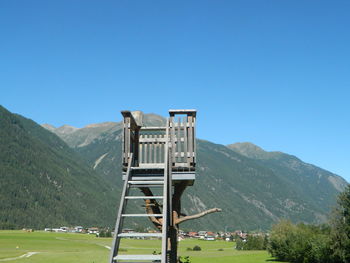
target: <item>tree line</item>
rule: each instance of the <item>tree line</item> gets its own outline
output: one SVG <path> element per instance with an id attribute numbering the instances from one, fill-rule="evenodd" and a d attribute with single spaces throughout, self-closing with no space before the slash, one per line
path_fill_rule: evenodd
<path id="1" fill-rule="evenodd" d="M 329 223 L 325 225 L 318 226 L 301 224 L 293 224 L 288 221 L 282 221 L 273 226 L 270 234 L 269 243 L 267 247 L 272 256 L 281 261 L 287 261 L 293 263 L 350 263 L 350 186 L 347 186 L 344 192 L 338 196 L 336 208 L 331 212 Z"/>
<path id="2" fill-rule="evenodd" d="M 350 185 L 348 185 L 344 192 L 339 195 L 337 200 L 337 204 L 331 213 L 329 221 L 327 224 L 320 225 L 294 224 L 287 220 L 283 220 L 273 226 L 269 235 L 264 236 L 248 235 L 246 239 L 236 238 L 236 248 L 239 250 L 263 250 L 267 249 L 273 257 L 280 261 L 284 261 L 292 263 L 350 263 Z"/>

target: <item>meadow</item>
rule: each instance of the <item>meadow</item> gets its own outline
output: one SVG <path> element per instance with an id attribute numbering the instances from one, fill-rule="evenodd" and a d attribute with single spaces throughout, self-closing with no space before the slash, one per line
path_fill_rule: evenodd
<path id="1" fill-rule="evenodd" d="M 51 263 L 107 263 L 112 238 L 98 238 L 92 235 L 82 234 L 60 233 L 41 232 L 7 231 L 0 231 L 0 262 Z M 266 251 L 237 251 L 234 247 L 234 242 L 218 241 L 208 241 L 193 239 L 187 239 L 179 242 L 179 255 L 184 256 L 189 256 L 192 263 L 205 263 L 209 262 L 222 263 L 261 263 L 273 260 Z M 126 254 L 151 254 L 154 251 L 160 252 L 160 240 L 143 240 L 125 239 L 121 244 L 122 251 Z M 201 247 L 202 251 L 188 251 L 188 248 L 192 248 L 197 245 Z"/>

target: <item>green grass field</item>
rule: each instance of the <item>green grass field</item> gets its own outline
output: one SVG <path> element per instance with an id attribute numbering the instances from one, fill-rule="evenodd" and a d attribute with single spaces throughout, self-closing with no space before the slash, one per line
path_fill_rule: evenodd
<path id="1" fill-rule="evenodd" d="M 111 246 L 111 238 L 97 238 L 91 235 L 81 234 L 34 232 L 30 233 L 22 231 L 0 231 L 0 262 L 51 263 L 107 263 L 109 251 L 108 246 Z M 271 259 L 266 251 L 235 251 L 233 242 L 217 241 L 209 241 L 190 239 L 179 242 L 179 255 L 190 257 L 192 263 L 204 263 L 208 262 L 223 263 L 260 263 L 267 262 Z M 151 254 L 154 250 L 160 252 L 160 240 L 150 240 L 146 241 L 140 240 L 126 239 L 121 243 L 121 247 L 125 254 Z M 200 251 L 187 251 L 187 248 L 192 248 L 197 244 L 203 249 Z M 30 252 L 38 252 L 28 257 Z"/>

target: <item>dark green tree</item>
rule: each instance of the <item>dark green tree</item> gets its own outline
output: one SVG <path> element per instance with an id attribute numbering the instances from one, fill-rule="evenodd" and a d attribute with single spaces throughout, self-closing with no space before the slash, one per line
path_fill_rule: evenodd
<path id="1" fill-rule="evenodd" d="M 344 192 L 343 192 L 338 196 L 337 205 L 333 212 L 331 222 L 331 249 L 332 247 L 334 257 L 336 262 L 350 263 L 350 185 L 348 185 Z"/>

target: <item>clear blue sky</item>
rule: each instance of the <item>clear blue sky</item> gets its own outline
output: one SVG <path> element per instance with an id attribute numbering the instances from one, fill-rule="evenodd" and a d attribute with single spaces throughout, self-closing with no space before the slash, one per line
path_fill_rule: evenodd
<path id="1" fill-rule="evenodd" d="M 198 112 L 198 137 L 222 144 L 250 141 L 268 150 L 278 150 L 295 155 L 302 159 L 338 174 L 350 181 L 350 1 L 266 1 L 262 0 L 220 1 L 90 1 L 84 0 L 30 1 L 2 0 L 0 6 L 0 103 L 11 111 L 28 117 L 39 123 L 48 123 L 58 126 L 65 124 L 81 127 L 90 123 L 122 120 L 119 111 L 124 109 L 139 110 L 166 115 L 169 108 L 196 108 Z"/>

